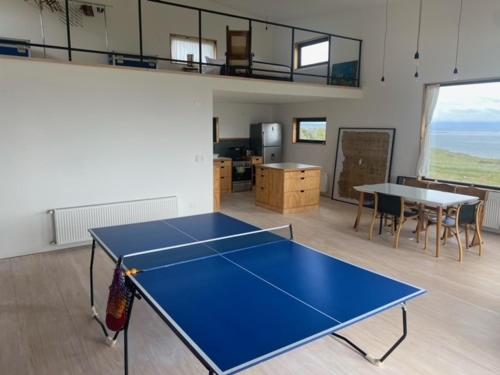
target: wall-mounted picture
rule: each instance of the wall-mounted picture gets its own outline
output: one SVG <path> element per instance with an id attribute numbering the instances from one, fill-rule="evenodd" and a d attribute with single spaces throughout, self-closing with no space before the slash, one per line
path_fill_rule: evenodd
<path id="1" fill-rule="evenodd" d="M 351 61 L 333 64 L 331 70 L 331 85 L 350 86 L 354 87 L 358 86 L 358 79 L 359 81 L 358 72 L 358 62 L 357 60 Z"/>
<path id="2" fill-rule="evenodd" d="M 359 193 L 354 190 L 353 187 L 362 185 L 389 182 L 390 178 L 395 134 L 395 128 L 340 128 L 337 143 L 337 150 L 334 168 L 332 199 L 352 203 L 358 203 Z"/>

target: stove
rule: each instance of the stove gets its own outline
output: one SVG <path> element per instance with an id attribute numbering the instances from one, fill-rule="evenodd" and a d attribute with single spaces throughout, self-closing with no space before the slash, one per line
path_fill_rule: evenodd
<path id="1" fill-rule="evenodd" d="M 252 190 L 252 165 L 250 161 L 243 159 L 237 160 L 233 159 L 232 166 L 232 188 L 233 192 L 246 191 Z"/>

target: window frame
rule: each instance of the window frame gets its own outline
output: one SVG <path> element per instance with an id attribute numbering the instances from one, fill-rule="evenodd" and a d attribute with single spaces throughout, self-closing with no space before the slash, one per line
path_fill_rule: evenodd
<path id="1" fill-rule="evenodd" d="M 327 117 L 302 117 L 298 118 L 293 118 L 293 138 L 292 143 L 296 144 L 297 143 L 313 144 L 326 145 L 326 131 L 328 123 L 327 121 Z M 301 122 L 325 122 L 325 140 L 316 140 L 300 139 L 300 126 Z"/>
<path id="2" fill-rule="evenodd" d="M 490 78 L 486 79 L 480 79 L 460 80 L 454 81 L 436 82 L 424 83 L 424 101 L 425 99 L 425 90 L 426 86 L 435 84 L 439 84 L 441 88 L 443 87 L 458 86 L 479 84 L 496 83 L 500 83 L 500 78 Z M 435 177 L 425 176 L 420 176 L 424 180 L 431 181 L 435 182 L 446 183 L 464 186 L 481 188 L 494 191 L 500 191 L 500 187 L 492 185 L 488 185 L 458 181 L 444 179 L 440 179 Z M 422 101 L 422 107 L 424 102 Z"/>
<path id="3" fill-rule="evenodd" d="M 320 37 L 305 41 L 297 42 L 296 45 L 296 57 L 297 55 L 296 69 L 300 69 L 305 68 L 318 66 L 328 64 L 329 60 L 329 55 L 326 61 L 317 63 L 302 65 L 301 62 L 302 52 L 302 48 L 313 45 L 322 43 L 330 41 L 328 36 L 323 36 L 325 37 Z M 330 55 L 330 45 L 328 49 Z"/>
<path id="4" fill-rule="evenodd" d="M 179 61 L 171 61 L 171 63 L 185 65 L 189 64 L 187 60 L 175 59 L 174 59 L 172 51 L 172 42 L 173 38 L 183 39 L 193 41 L 197 43 L 199 46 L 199 37 L 197 36 L 192 36 L 174 33 L 170 33 L 169 35 L 169 39 L 170 55 L 171 59 L 177 60 Z M 201 38 L 202 43 L 203 41 L 213 43 L 214 47 L 214 59 L 217 59 L 217 39 Z M 193 60 L 193 64 L 197 64 L 200 62 L 194 61 Z M 202 57 L 200 57 L 200 60 L 202 60 Z M 203 63 L 201 64 L 205 64 L 207 63 Z"/>

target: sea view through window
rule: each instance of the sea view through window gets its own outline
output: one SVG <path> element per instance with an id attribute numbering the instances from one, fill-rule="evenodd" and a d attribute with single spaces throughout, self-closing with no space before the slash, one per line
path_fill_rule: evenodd
<path id="1" fill-rule="evenodd" d="M 497 187 L 500 187 L 500 82 L 450 85 L 440 87 L 438 100 L 430 128 L 430 165 L 428 177 L 434 179 Z"/>

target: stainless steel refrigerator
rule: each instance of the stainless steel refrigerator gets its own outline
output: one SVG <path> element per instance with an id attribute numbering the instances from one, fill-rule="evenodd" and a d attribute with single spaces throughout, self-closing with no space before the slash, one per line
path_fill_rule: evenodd
<path id="1" fill-rule="evenodd" d="M 282 126 L 278 123 L 259 123 L 250 125 L 250 148 L 255 154 L 263 156 L 263 164 L 282 162 Z"/>

